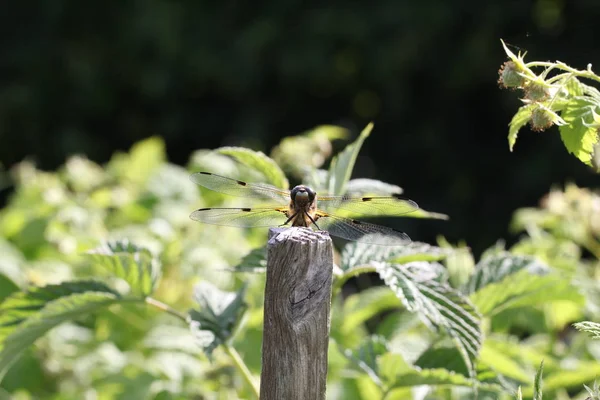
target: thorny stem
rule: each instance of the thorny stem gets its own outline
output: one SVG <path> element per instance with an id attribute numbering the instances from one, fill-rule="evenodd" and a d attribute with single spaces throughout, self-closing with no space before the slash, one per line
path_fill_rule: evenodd
<path id="1" fill-rule="evenodd" d="M 595 81 L 600 83 L 600 76 L 596 75 L 591 69 L 591 64 L 587 70 L 578 70 L 567 65 L 559 61 L 555 63 L 547 62 L 531 62 L 526 64 L 526 67 L 544 67 L 557 68 L 568 72 L 576 76 L 581 77 L 587 78 Z"/>
<path id="2" fill-rule="evenodd" d="M 232 359 L 245 380 L 250 387 L 256 399 L 259 399 L 260 393 L 258 387 L 256 386 L 250 371 L 235 348 L 228 343 L 224 343 L 223 347 L 225 351 Z"/>

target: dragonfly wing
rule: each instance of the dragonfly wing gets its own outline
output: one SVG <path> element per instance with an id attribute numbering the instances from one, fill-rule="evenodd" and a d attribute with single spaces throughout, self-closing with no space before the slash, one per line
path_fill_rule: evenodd
<path id="1" fill-rule="evenodd" d="M 340 196 L 319 196 L 318 201 L 319 207 L 332 211 L 337 209 L 342 210 L 353 215 L 376 216 L 401 216 L 418 210 L 419 206 L 414 201 L 397 195 L 391 196 L 366 196 L 362 197 Z"/>
<path id="2" fill-rule="evenodd" d="M 205 208 L 194 211 L 190 216 L 191 219 L 209 224 L 240 227 L 263 227 L 280 225 L 286 222 L 287 216 L 287 209 L 282 207 L 280 208 Z"/>
<path id="3" fill-rule="evenodd" d="M 344 218 L 319 211 L 317 214 L 317 218 L 316 222 L 319 228 L 326 230 L 332 235 L 348 240 L 380 245 L 401 245 L 411 241 L 410 237 L 405 233 L 393 229 L 378 225 L 347 218 Z"/>
<path id="4" fill-rule="evenodd" d="M 191 175 L 190 178 L 194 183 L 214 191 L 234 196 L 252 198 L 277 200 L 283 204 L 287 204 L 290 200 L 289 191 L 279 189 L 273 186 L 266 184 L 261 184 L 249 183 L 206 172 L 198 172 Z"/>

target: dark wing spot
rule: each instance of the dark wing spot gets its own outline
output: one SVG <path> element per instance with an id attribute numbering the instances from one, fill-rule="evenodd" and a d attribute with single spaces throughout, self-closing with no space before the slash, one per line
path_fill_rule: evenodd
<path id="1" fill-rule="evenodd" d="M 195 211 L 204 211 L 211 210 L 211 208 L 202 208 L 197 210 Z"/>
<path id="2" fill-rule="evenodd" d="M 250 208 L 242 208 L 241 211 L 245 212 L 249 212 L 253 210 Z"/>
<path id="3" fill-rule="evenodd" d="M 362 223 L 361 221 L 352 219 L 351 222 L 358 225 L 361 225 Z"/>
<path id="4" fill-rule="evenodd" d="M 240 185 L 245 186 L 247 185 L 247 183 L 242 181 L 237 180 L 236 182 Z"/>
<path id="5" fill-rule="evenodd" d="M 372 200 L 372 197 L 364 197 L 361 199 L 363 202 L 367 202 Z"/>
<path id="6" fill-rule="evenodd" d="M 199 172 L 200 174 L 207 175 L 214 175 L 208 172 Z"/>

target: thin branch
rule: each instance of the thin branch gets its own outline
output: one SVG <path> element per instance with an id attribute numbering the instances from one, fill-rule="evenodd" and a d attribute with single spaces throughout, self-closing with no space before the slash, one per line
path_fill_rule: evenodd
<path id="1" fill-rule="evenodd" d="M 184 314 L 176 310 L 168 305 L 150 297 L 146 297 L 145 300 L 146 303 L 155 307 L 176 317 L 187 323 L 188 319 L 187 315 Z"/>
<path id="2" fill-rule="evenodd" d="M 237 368 L 240 372 L 247 383 L 250 387 L 256 399 L 259 399 L 260 395 L 259 390 L 254 381 L 252 375 L 250 371 L 235 348 L 228 343 L 224 343 L 223 347 L 225 351 L 232 359 Z"/>

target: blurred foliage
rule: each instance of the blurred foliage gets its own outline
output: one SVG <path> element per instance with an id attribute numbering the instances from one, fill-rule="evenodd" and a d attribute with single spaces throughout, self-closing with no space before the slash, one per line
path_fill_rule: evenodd
<path id="1" fill-rule="evenodd" d="M 567 59 L 575 66 L 600 65 L 594 34 L 599 4 L 595 1 L 527 0 L 516 2 L 502 0 L 451 2 L 445 0 L 356 2 L 333 0 L 321 5 L 297 1 L 271 2 L 257 6 L 251 3 L 191 1 L 168 2 L 154 0 L 125 2 L 41 0 L 5 2 L 0 15 L 0 83 L 0 162 L 6 169 L 23 160 L 33 160 L 41 170 L 56 170 L 71 154 L 84 154 L 96 163 L 105 164 L 116 150 L 126 150 L 134 143 L 155 133 L 165 138 L 170 162 L 184 166 L 192 149 L 243 146 L 266 152 L 284 137 L 324 124 L 341 125 L 354 135 L 368 121 L 375 120 L 379 132 L 364 149 L 356 167 L 360 176 L 401 183 L 413 198 L 427 199 L 426 207 L 453 216 L 453 224 L 410 222 L 410 231 L 430 242 L 440 233 L 454 242 L 465 239 L 477 255 L 506 231 L 506 222 L 515 208 L 534 204 L 550 185 L 571 179 L 583 186 L 594 184 L 596 177 L 564 151 L 558 135 L 520 135 L 518 152 L 505 152 L 506 125 L 518 104 L 515 96 L 497 90 L 493 77 L 503 53 L 497 38 L 528 50 L 534 59 Z M 12 190 L 0 174 L 0 205 Z M 305 162 L 314 156 L 297 154 Z M 494 168 L 478 168 L 483 165 L 505 166 Z"/>
<path id="2" fill-rule="evenodd" d="M 270 153 L 277 161 L 260 152 L 232 147 L 194 152 L 186 169 L 167 163 L 163 141 L 155 137 L 135 144 L 128 153 L 116 153 L 105 167 L 79 156 L 71 157 L 57 172 L 43 172 L 27 161 L 10 169 L 17 186 L 8 206 L 0 211 L 0 330 L 0 373 L 6 373 L 0 384 L 0 394 L 20 399 L 126 399 L 253 398 L 260 371 L 266 230 L 240 229 L 200 224 L 189 219 L 190 212 L 203 206 L 232 206 L 240 200 L 197 187 L 188 179 L 191 172 L 206 170 L 239 179 L 283 184 L 288 181 L 279 166 L 292 165 L 297 158 L 294 144 L 324 148 L 320 126 L 316 131 L 285 139 Z M 453 246 L 441 237 L 437 246 L 417 241 L 401 246 L 373 246 L 355 241 L 340 247 L 335 257 L 327 396 L 346 399 L 472 399 L 476 390 L 480 399 L 513 399 L 517 389 L 524 400 L 541 394 L 541 360 L 544 364 L 543 395 L 557 400 L 582 398 L 600 372 L 600 342 L 570 327 L 575 321 L 600 321 L 600 261 L 598 228 L 600 195 L 571 184 L 563 190 L 554 189 L 537 208 L 517 210 L 512 225 L 522 235 L 518 243 L 507 249 L 501 242 L 487 249 L 477 261 L 466 245 Z M 349 179 L 358 153 L 371 128 L 338 154 L 328 170 L 320 170 L 321 159 L 313 159 L 312 169 L 288 171 L 291 179 L 358 193 L 399 193 L 401 188 L 384 182 Z M 354 281 L 377 273 L 384 284 L 363 289 Z M 327 141 L 340 140 L 342 131 L 328 127 Z M 425 212 L 415 217 L 438 218 L 439 214 Z M 536 370 L 535 386 L 530 388 Z"/>

